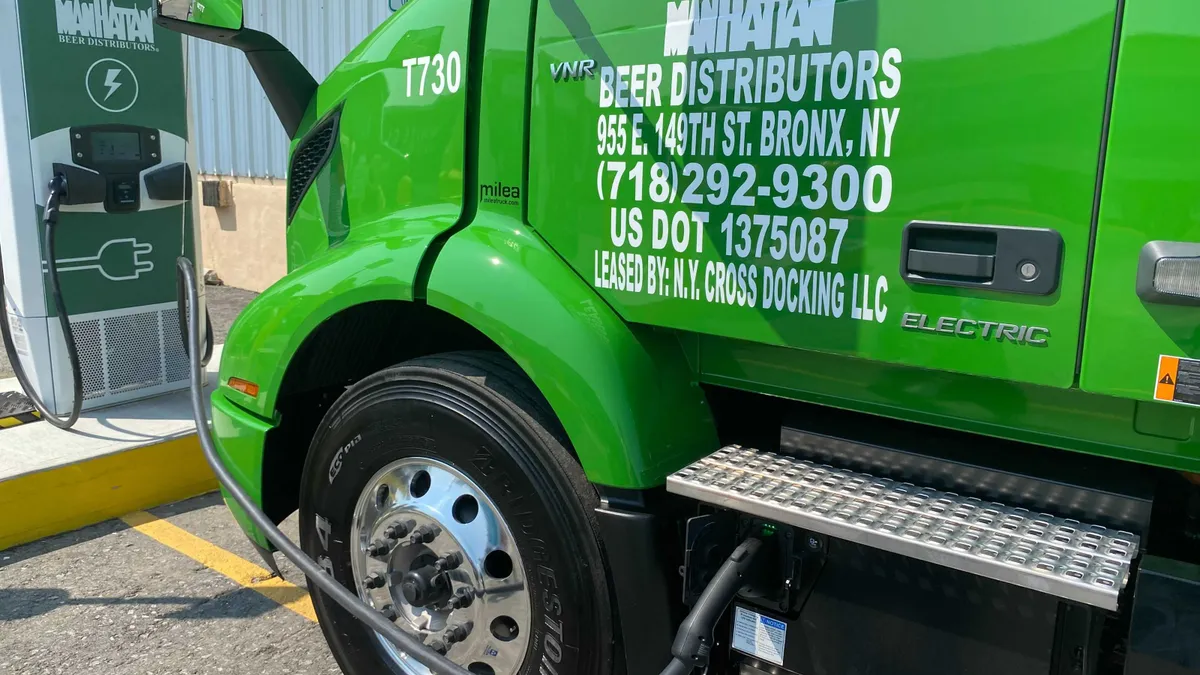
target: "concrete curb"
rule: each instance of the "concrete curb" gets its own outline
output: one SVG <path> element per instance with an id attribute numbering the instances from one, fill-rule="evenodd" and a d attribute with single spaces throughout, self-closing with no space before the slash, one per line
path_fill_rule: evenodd
<path id="1" fill-rule="evenodd" d="M 216 490 L 217 482 L 203 456 L 196 434 L 187 390 L 182 390 L 141 401 L 85 412 L 73 430 L 63 432 L 42 421 L 0 430 L 0 550 L 130 513 Z M 216 347 L 209 369 L 209 383 L 215 384 L 221 346 Z"/>
<path id="2" fill-rule="evenodd" d="M 187 436 L 20 476 L 0 483 L 0 550 L 125 515 L 129 513 L 207 493 L 217 488 L 216 480 L 204 459 L 196 435 Z"/>

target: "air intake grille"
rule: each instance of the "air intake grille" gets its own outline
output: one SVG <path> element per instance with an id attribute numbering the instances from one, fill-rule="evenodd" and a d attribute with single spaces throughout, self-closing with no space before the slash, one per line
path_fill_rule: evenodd
<path id="1" fill-rule="evenodd" d="M 80 360 L 84 396 L 85 400 L 92 399 L 105 395 L 107 389 L 105 383 L 101 320 L 97 319 L 77 321 L 72 323 L 72 330 Z"/>
<path id="2" fill-rule="evenodd" d="M 320 123 L 301 143 L 296 149 L 291 162 L 288 179 L 288 218 L 289 224 L 303 198 L 332 153 L 337 134 L 340 113 L 336 113 L 328 119 Z"/>
<path id="3" fill-rule="evenodd" d="M 152 388 L 183 381 L 188 377 L 186 356 L 178 331 L 177 309 L 171 308 L 71 321 L 79 355 L 85 400 L 93 401 L 137 390 Z"/>
<path id="4" fill-rule="evenodd" d="M 165 348 L 164 365 L 166 382 L 170 383 L 190 379 L 190 363 L 179 330 L 172 330 L 171 326 L 179 326 L 178 308 L 172 308 L 161 312 Z"/>

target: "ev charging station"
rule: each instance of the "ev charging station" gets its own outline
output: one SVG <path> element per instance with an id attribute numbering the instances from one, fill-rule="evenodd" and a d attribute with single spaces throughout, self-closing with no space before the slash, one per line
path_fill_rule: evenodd
<path id="1" fill-rule="evenodd" d="M 43 239 L 43 217 L 54 178 L 66 187 L 56 196 L 60 212 L 54 234 L 58 277 L 78 353 L 84 410 L 186 388 L 189 374 L 176 301 L 175 260 L 181 255 L 197 262 L 199 246 L 191 200 L 187 97 L 182 36 L 155 26 L 156 0 L 0 0 L 0 239 L 8 319 L 20 364 L 37 397 L 60 415 L 72 407 L 73 373 L 52 295 Z"/>

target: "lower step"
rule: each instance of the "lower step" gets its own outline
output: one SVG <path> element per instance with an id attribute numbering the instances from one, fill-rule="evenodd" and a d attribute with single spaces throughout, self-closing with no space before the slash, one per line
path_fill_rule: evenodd
<path id="1" fill-rule="evenodd" d="M 1139 549 L 1140 538 L 1134 534 L 938 490 L 813 463 L 801 459 L 731 445 L 669 476 L 667 491 L 707 503 L 1001 581 L 1103 609 L 1115 610 Z"/>

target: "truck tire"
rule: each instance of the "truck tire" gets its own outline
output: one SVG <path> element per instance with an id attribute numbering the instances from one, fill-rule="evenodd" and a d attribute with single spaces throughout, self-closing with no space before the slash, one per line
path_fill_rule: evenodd
<path id="1" fill-rule="evenodd" d="M 327 412 L 312 442 L 301 481 L 300 536 L 302 547 L 342 584 L 433 646 L 446 648 L 448 658 L 481 675 L 551 674 L 607 675 L 613 669 L 614 619 L 595 515 L 598 496 L 568 449 L 569 443 L 543 397 L 519 369 L 503 355 L 487 352 L 458 352 L 413 360 L 375 373 L 349 388 Z M 309 587 L 322 630 L 340 667 L 349 675 L 428 672 L 367 629 L 310 583 Z"/>

